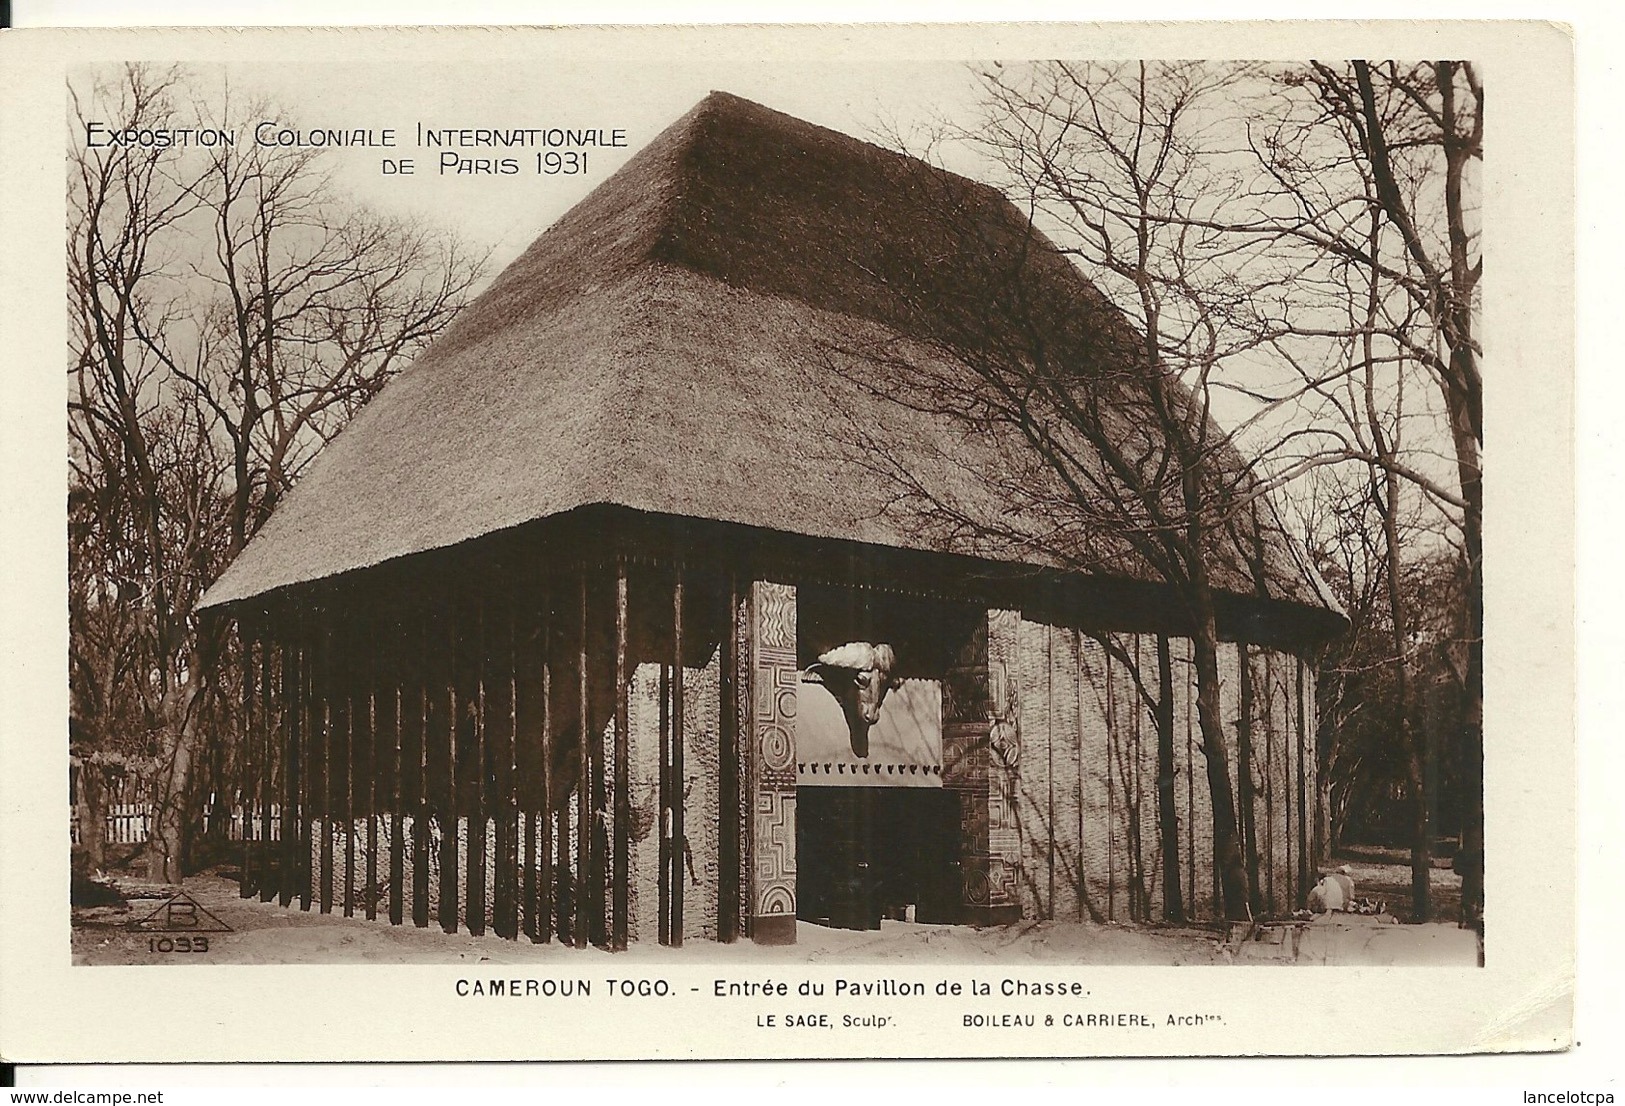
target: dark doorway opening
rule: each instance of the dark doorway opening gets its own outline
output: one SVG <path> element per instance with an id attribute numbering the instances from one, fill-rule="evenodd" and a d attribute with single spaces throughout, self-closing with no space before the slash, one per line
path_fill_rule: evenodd
<path id="1" fill-rule="evenodd" d="M 882 918 L 938 923 L 960 921 L 960 874 L 958 861 L 959 795 L 941 788 L 803 787 L 798 789 L 797 836 L 798 916 L 803 920 L 839 928 L 878 929 Z"/>

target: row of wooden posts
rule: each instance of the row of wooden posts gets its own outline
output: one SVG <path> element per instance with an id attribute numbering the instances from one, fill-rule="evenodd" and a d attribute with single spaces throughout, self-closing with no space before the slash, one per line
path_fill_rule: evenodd
<path id="1" fill-rule="evenodd" d="M 595 566 L 580 565 L 569 600 L 580 608 L 573 688 L 555 679 L 549 593 L 540 598 L 538 725 L 522 728 L 517 613 L 508 603 L 506 666 L 493 673 L 490 653 L 481 645 L 470 701 L 459 702 L 457 656 L 462 628 L 455 599 L 446 622 L 448 679 L 432 690 L 428 614 L 422 619 L 422 678 L 410 686 L 402 662 L 406 652 L 373 639 L 356 656 L 372 679 L 334 686 L 333 619 L 356 611 L 311 599 L 239 616 L 243 661 L 244 799 L 258 814 L 245 821 L 242 894 L 301 908 L 377 918 L 381 902 L 391 924 L 407 918 L 406 857 L 411 851 L 410 921 L 419 928 L 430 925 L 430 823 L 439 823 L 437 922 L 447 932 L 457 931 L 461 900 L 467 929 L 476 935 L 485 932 L 487 818 L 495 827 L 491 930 L 501 937 L 605 944 L 616 951 L 628 946 L 632 810 L 629 786 L 628 562 L 622 555 L 614 561 L 614 704 L 611 748 L 590 730 L 589 584 Z M 684 580 L 681 565 L 669 568 L 671 656 L 661 669 L 658 838 L 658 934 L 662 944 L 681 945 L 684 933 Z M 726 587 L 734 622 L 722 641 L 720 735 L 722 811 L 742 811 L 741 748 L 742 691 L 738 652 L 739 589 L 731 577 Z M 749 924 L 739 905 L 742 814 L 722 819 L 716 937 L 734 941 Z M 460 721 L 472 712 L 470 757 L 480 768 L 468 809 L 459 809 Z M 555 709 L 567 694 L 581 714 L 574 745 L 555 750 Z M 521 803 L 521 743 L 529 736 L 540 772 Z M 343 823 L 344 886 L 335 889 L 334 820 Z M 552 774 L 561 767 L 576 769 L 570 794 L 557 795 Z M 458 892 L 459 835 L 468 826 L 466 885 Z M 430 727 L 443 705 L 446 743 L 431 751 Z M 335 747 L 343 725 L 344 791 L 337 794 Z M 431 803 L 430 778 L 444 769 L 446 803 Z M 488 601 L 476 599 L 476 640 L 485 640 Z M 356 764 L 360 719 L 369 736 L 367 764 Z M 285 814 L 279 841 L 268 840 L 273 805 Z M 364 882 L 357 888 L 357 835 L 364 839 Z M 380 836 L 387 834 L 388 872 L 378 871 Z M 390 756 L 380 779 L 380 748 Z"/>

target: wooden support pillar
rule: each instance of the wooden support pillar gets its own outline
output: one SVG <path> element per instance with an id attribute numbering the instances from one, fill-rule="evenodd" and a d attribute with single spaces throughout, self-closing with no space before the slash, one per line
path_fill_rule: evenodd
<path id="1" fill-rule="evenodd" d="M 1300 910 L 1307 905 L 1307 895 L 1311 885 L 1311 874 L 1307 810 L 1306 734 L 1305 703 L 1305 665 L 1302 658 L 1296 658 L 1296 700 L 1293 711 L 1295 724 L 1294 731 L 1297 763 L 1296 784 L 1297 791 L 1298 883 L 1295 904 Z"/>
<path id="2" fill-rule="evenodd" d="M 1269 671 L 1266 658 L 1262 719 L 1265 738 L 1264 767 L 1263 777 L 1266 782 L 1264 790 L 1265 826 L 1263 849 L 1265 894 L 1273 909 L 1277 908 L 1276 876 L 1279 865 L 1277 858 L 1277 796 L 1279 792 L 1275 753 L 1276 744 L 1272 722 Z M 1291 897 L 1283 892 L 1283 902 Z"/>
<path id="3" fill-rule="evenodd" d="M 303 763 L 299 860 L 302 873 L 300 889 L 302 910 L 308 911 L 315 905 L 319 867 L 314 860 L 319 832 L 316 821 L 321 800 L 322 772 L 321 758 L 322 739 L 320 735 L 321 715 L 317 669 L 319 660 L 317 621 L 319 608 L 307 607 L 300 661 L 301 695 L 301 759 Z"/>
<path id="4" fill-rule="evenodd" d="M 686 782 L 684 762 L 685 736 L 685 687 L 683 649 L 683 569 L 680 561 L 676 566 L 673 590 L 673 649 L 671 687 L 670 767 L 668 792 L 670 797 L 670 842 L 667 859 L 670 865 L 670 942 L 675 948 L 683 945 L 686 838 L 685 819 Z"/>
<path id="5" fill-rule="evenodd" d="M 1117 694 L 1114 684 L 1115 662 L 1109 649 L 1105 654 L 1106 713 L 1106 771 L 1108 800 L 1106 830 L 1108 877 L 1108 898 L 1107 919 L 1117 921 L 1115 909 L 1116 875 L 1116 836 L 1117 816 L 1116 775 L 1111 767 L 1118 741 Z"/>
<path id="6" fill-rule="evenodd" d="M 449 603 L 447 668 L 446 771 L 446 784 L 439 819 L 440 832 L 438 922 L 445 933 L 457 932 L 460 896 L 459 866 L 460 810 L 458 788 L 458 734 L 459 708 L 457 684 L 458 660 L 459 605 L 454 594 Z"/>
<path id="7" fill-rule="evenodd" d="M 430 726 L 429 682 L 430 676 L 429 653 L 428 614 L 426 609 L 419 609 L 419 633 L 420 641 L 417 695 L 419 723 L 417 734 L 415 808 L 412 829 L 413 881 L 412 909 L 414 926 L 426 929 L 429 925 L 430 851 L 429 823 L 431 815 L 429 792 L 429 752 Z"/>
<path id="8" fill-rule="evenodd" d="M 752 705 L 751 775 L 754 807 L 752 854 L 752 939 L 758 944 L 790 944 L 796 940 L 796 788 L 795 721 L 799 674 L 796 646 L 796 591 L 794 586 L 765 581 L 753 581 L 749 600 L 750 693 L 747 701 Z"/>
<path id="9" fill-rule="evenodd" d="M 367 828 L 363 891 L 365 915 L 368 920 L 376 920 L 379 894 L 377 865 L 378 843 L 378 798 L 377 775 L 378 764 L 377 685 L 380 668 L 378 652 L 379 638 L 376 633 L 366 646 L 367 700 L 367 726 L 365 804 Z"/>
<path id="10" fill-rule="evenodd" d="M 664 946 L 672 943 L 673 902 L 672 897 L 673 875 L 671 860 L 673 848 L 671 752 L 672 748 L 671 705 L 672 667 L 664 662 L 660 667 L 658 694 L 659 729 L 657 829 L 658 849 L 657 894 L 658 898 L 658 942 Z"/>
<path id="11" fill-rule="evenodd" d="M 1253 738 L 1252 727 L 1254 704 L 1249 647 L 1244 641 L 1236 644 L 1238 660 L 1239 710 L 1237 726 L 1237 780 L 1238 822 L 1248 880 L 1249 907 L 1254 917 L 1262 916 L 1264 908 L 1260 876 L 1253 774 Z"/>
<path id="12" fill-rule="evenodd" d="M 537 872 L 541 863 L 538 846 L 540 827 L 548 809 L 545 779 L 545 755 L 543 751 L 531 786 L 541 789 L 528 795 L 519 782 L 519 769 L 518 676 L 520 665 L 516 622 L 510 622 L 510 652 L 514 709 L 513 746 L 516 797 L 522 829 L 522 844 L 518 845 L 518 861 L 522 873 L 520 877 L 518 920 L 520 932 L 533 941 L 539 940 L 544 916 L 540 908 L 541 889 Z M 537 748 L 545 750 L 546 679 L 542 683 L 542 733 L 538 735 Z M 539 634 L 544 652 L 540 667 L 545 670 L 545 637 Z"/>
<path id="13" fill-rule="evenodd" d="M 238 622 L 238 636 L 243 680 L 242 693 L 242 723 L 239 783 L 236 807 L 242 811 L 240 897 L 246 898 L 254 893 L 256 880 L 264 878 L 256 862 L 253 822 L 257 806 L 258 781 L 265 769 L 260 759 L 256 725 L 256 682 L 255 643 L 242 618 Z"/>
<path id="14" fill-rule="evenodd" d="M 1185 779 L 1186 787 L 1186 850 L 1185 855 L 1187 882 L 1191 894 L 1187 905 L 1189 918 L 1195 920 L 1202 916 L 1196 876 L 1197 815 L 1195 781 L 1197 775 L 1196 746 L 1195 740 L 1196 692 L 1189 642 L 1184 647 L 1185 690 L 1183 700 L 1186 735 Z"/>
<path id="15" fill-rule="evenodd" d="M 1157 710 L 1158 752 L 1157 765 L 1159 842 L 1169 845 L 1162 858 L 1164 920 L 1183 923 L 1186 915 L 1177 856 L 1179 835 L 1176 793 L 1177 778 L 1174 754 L 1175 716 L 1171 651 L 1168 636 L 1160 633 L 1157 637 L 1158 671 L 1158 697 Z"/>
<path id="16" fill-rule="evenodd" d="M 959 794 L 960 806 L 961 920 L 977 924 L 1005 924 L 1021 916 L 1016 884 L 1020 873 L 1020 840 L 1014 799 L 1021 740 L 1013 679 L 1019 612 L 990 609 L 963 645 L 945 688 L 943 726 L 943 787 Z"/>
<path id="17" fill-rule="evenodd" d="M 720 669 L 719 768 L 719 813 L 718 941 L 731 944 L 740 937 L 743 919 L 741 905 L 750 880 L 745 877 L 746 865 L 744 823 L 746 762 L 740 736 L 748 709 L 741 695 L 741 662 L 739 642 L 742 631 L 741 599 L 736 576 L 731 571 L 728 576 L 726 617 Z"/>
<path id="18" fill-rule="evenodd" d="M 473 657 L 475 687 L 473 700 L 471 769 L 473 774 L 468 821 L 467 874 L 465 917 L 469 933 L 482 936 L 486 930 L 487 854 L 487 817 L 492 786 L 486 736 L 486 678 L 487 640 L 483 597 L 478 597 L 475 606 L 475 635 Z"/>
<path id="19" fill-rule="evenodd" d="M 344 726 L 345 733 L 343 806 L 344 822 L 343 829 L 345 849 L 343 911 L 345 917 L 354 917 L 356 892 L 355 879 L 356 857 L 355 840 L 357 775 L 358 771 L 355 679 L 358 659 L 353 651 L 356 643 L 347 639 L 342 639 L 341 677 L 343 692 Z"/>
<path id="20" fill-rule="evenodd" d="M 1290 747 L 1290 718 L 1280 718 L 1277 712 L 1277 680 L 1273 654 L 1266 650 L 1264 654 L 1265 663 L 1268 712 L 1268 730 L 1272 744 L 1279 742 L 1282 754 L 1280 787 L 1284 804 L 1281 832 L 1285 851 L 1285 891 L 1288 902 L 1296 902 L 1294 845 L 1292 830 L 1293 821 L 1292 766 Z"/>
<path id="21" fill-rule="evenodd" d="M 578 741 L 576 860 L 573 875 L 573 896 L 575 912 L 572 934 L 575 947 L 584 949 L 589 942 L 592 894 L 591 842 L 593 838 L 594 791 L 592 775 L 595 758 L 591 750 L 599 744 L 591 733 L 588 673 L 589 640 L 587 567 L 584 562 L 579 569 L 579 613 L 577 661 L 579 714 Z"/>
<path id="22" fill-rule="evenodd" d="M 556 786 L 550 778 L 548 782 L 548 793 L 555 806 L 553 814 L 554 834 L 554 891 L 557 935 L 561 943 L 573 941 L 574 900 L 571 882 L 569 796 L 564 790 L 564 781 L 568 776 L 562 778 Z M 574 754 L 567 744 L 554 750 L 555 761 L 577 755 L 578 778 L 580 773 L 579 745 Z M 560 651 L 565 648 L 562 630 L 560 636 Z M 566 598 L 561 589 L 559 603 L 565 602 Z"/>
<path id="23" fill-rule="evenodd" d="M 532 812 L 531 845 L 534 851 L 527 869 L 534 871 L 537 886 L 533 899 L 535 916 L 531 936 L 544 942 L 551 941 L 553 933 L 554 869 L 552 862 L 554 816 L 553 811 L 552 671 L 551 636 L 552 620 L 550 587 L 543 592 L 540 608 L 539 640 L 541 663 L 541 695 L 539 799 Z"/>
<path id="24" fill-rule="evenodd" d="M 258 884 L 258 894 L 261 901 L 268 902 L 276 895 L 280 879 L 272 877 L 278 867 L 274 861 L 281 835 L 275 827 L 274 816 L 279 813 L 276 803 L 276 770 L 279 763 L 285 775 L 286 768 L 280 716 L 274 711 L 273 681 L 277 669 L 273 658 L 277 652 L 271 622 L 262 622 L 263 631 L 259 653 L 260 669 L 259 685 L 261 726 L 260 730 L 263 772 L 259 792 L 259 836 L 261 857 Z"/>
<path id="25" fill-rule="evenodd" d="M 333 705 L 334 685 L 333 675 L 334 663 L 332 640 L 331 612 L 323 608 L 320 612 L 319 634 L 320 648 L 317 676 L 320 691 L 319 716 L 319 751 L 315 759 L 320 767 L 320 803 L 321 825 L 319 841 L 320 854 L 318 863 L 319 883 L 319 911 L 326 915 L 332 912 L 334 883 L 333 862 L 333 814 L 337 804 L 335 796 Z"/>
<path id="26" fill-rule="evenodd" d="M 614 727 L 613 764 L 613 832 L 611 878 L 611 924 L 610 943 L 612 950 L 621 951 L 627 947 L 629 918 L 631 804 L 629 792 L 630 780 L 630 738 L 628 710 L 629 675 L 628 668 L 628 581 L 626 557 L 619 555 L 616 564 Z"/>
<path id="27" fill-rule="evenodd" d="M 391 924 L 401 925 L 404 919 L 405 881 L 404 849 L 404 747 L 403 742 L 404 674 L 402 670 L 408 654 L 406 643 L 407 628 L 404 622 L 397 624 L 391 638 L 393 648 L 389 654 L 389 669 L 393 675 L 393 743 L 390 778 L 390 870 L 389 915 Z"/>
<path id="28" fill-rule="evenodd" d="M 1045 667 L 1044 690 L 1045 712 L 1045 739 L 1044 743 L 1045 807 L 1043 820 L 1037 830 L 1047 838 L 1041 853 L 1047 884 L 1042 916 L 1047 920 L 1054 920 L 1057 916 L 1056 846 L 1057 828 L 1055 793 L 1055 750 L 1058 740 L 1054 720 L 1055 688 L 1054 665 L 1055 637 L 1053 624 L 1045 622 Z M 1137 738 L 1139 712 L 1135 711 L 1135 730 Z M 1134 910 L 1131 892 L 1131 916 Z M 1109 764 L 1109 772 L 1116 766 Z M 1135 915 L 1134 921 L 1143 920 Z"/>
<path id="29" fill-rule="evenodd" d="M 300 750 L 301 735 L 300 646 L 298 634 L 297 608 L 293 606 L 283 627 L 280 672 L 282 708 L 282 737 L 284 752 L 284 784 L 280 830 L 281 838 L 282 869 L 278 904 L 287 908 L 299 894 L 299 846 L 301 834 L 305 763 Z"/>
<path id="30" fill-rule="evenodd" d="M 1087 919 L 1099 922 L 1102 918 L 1089 893 L 1090 866 L 1086 856 L 1088 833 L 1093 829 L 1086 821 L 1087 804 L 1086 793 L 1092 793 L 1090 743 L 1086 728 L 1084 698 L 1085 636 L 1080 630 L 1072 634 L 1074 649 L 1071 667 L 1073 679 L 1073 702 L 1076 708 L 1076 742 L 1072 751 L 1074 759 L 1073 772 L 1076 819 L 1075 840 L 1077 844 L 1077 857 L 1071 868 L 1072 878 L 1076 881 L 1077 893 L 1076 921 L 1082 922 Z"/>
<path id="31" fill-rule="evenodd" d="M 510 604 L 507 621 L 505 724 L 501 728 L 505 737 L 493 756 L 501 755 L 497 777 L 501 813 L 497 820 L 497 874 L 495 887 L 493 928 L 498 935 L 510 939 L 517 937 L 519 929 L 519 906 L 518 847 L 519 821 L 517 792 L 519 771 L 517 761 L 518 727 L 516 635 L 514 609 Z"/>

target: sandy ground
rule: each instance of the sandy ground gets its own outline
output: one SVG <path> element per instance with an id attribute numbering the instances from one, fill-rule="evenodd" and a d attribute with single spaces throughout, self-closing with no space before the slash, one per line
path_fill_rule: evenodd
<path id="1" fill-rule="evenodd" d="M 1424 964 L 1473 965 L 1479 961 L 1476 936 L 1446 924 L 1402 926 L 1365 918 L 1338 916 L 1301 926 L 1266 927 L 1245 941 L 1228 941 L 1219 930 L 1194 927 L 1138 927 L 1062 922 L 1023 923 L 989 928 L 886 922 L 879 931 L 845 931 L 800 922 L 794 946 L 760 947 L 746 941 L 731 945 L 692 941 L 681 950 L 636 945 L 617 961 L 788 963 L 903 961 L 914 963 L 1047 962 L 1083 965 L 1326 964 L 1345 965 Z M 158 908 L 173 889 L 123 878 L 118 885 L 130 899 L 128 907 L 75 908 L 72 945 L 76 965 L 164 963 L 269 964 L 383 963 L 387 964 L 554 963 L 612 955 L 597 949 L 582 950 L 411 927 L 297 910 L 239 898 L 236 882 L 206 873 L 186 880 L 184 891 L 231 931 L 207 934 L 208 952 L 190 955 L 154 949 L 153 933 L 133 931 L 128 926 Z"/>

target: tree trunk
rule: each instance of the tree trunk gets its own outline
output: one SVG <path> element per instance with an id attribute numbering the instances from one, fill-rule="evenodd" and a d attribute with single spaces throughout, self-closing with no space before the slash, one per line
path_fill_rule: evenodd
<path id="1" fill-rule="evenodd" d="M 80 845 L 84 855 L 88 874 L 104 870 L 106 865 L 106 823 L 107 809 L 104 770 L 99 763 L 91 759 L 82 759 L 79 774 L 79 795 Z"/>
<path id="2" fill-rule="evenodd" d="M 1484 875 L 1483 721 L 1482 679 L 1483 675 L 1483 617 L 1481 580 L 1477 552 L 1470 553 L 1468 590 L 1470 607 L 1467 684 L 1465 691 L 1465 710 L 1460 756 L 1463 799 L 1461 852 L 1457 866 L 1462 877 L 1461 926 L 1483 933 L 1485 898 Z M 1475 527 L 1469 549 L 1481 548 L 1481 538 Z"/>
<path id="3" fill-rule="evenodd" d="M 1483 687 L 1482 488 L 1478 455 L 1475 449 L 1461 464 L 1463 493 L 1468 505 L 1463 514 L 1467 608 L 1467 663 L 1460 757 L 1463 800 L 1461 851 L 1457 865 L 1462 877 L 1461 926 L 1483 932 L 1484 890 Z M 1458 453 L 1465 453 L 1465 443 L 1458 444 Z"/>
<path id="4" fill-rule="evenodd" d="M 1174 723 L 1173 680 L 1168 636 L 1159 634 L 1157 638 L 1159 673 L 1159 687 L 1157 708 L 1159 833 L 1161 842 L 1164 919 L 1171 922 L 1184 922 L 1185 916 L 1179 873 L 1179 824 L 1175 798 Z"/>
<path id="5" fill-rule="evenodd" d="M 1312 867 L 1325 868 L 1332 854 L 1333 843 L 1332 822 L 1331 766 L 1332 753 L 1335 746 L 1334 729 L 1329 720 L 1322 717 L 1319 710 L 1319 695 L 1313 696 L 1317 709 L 1313 723 L 1316 736 L 1315 817 L 1313 843 L 1311 857 Z M 1319 687 L 1319 664 L 1317 660 L 1315 687 Z"/>
<path id="6" fill-rule="evenodd" d="M 1249 651 L 1245 643 L 1238 644 L 1240 713 L 1238 720 L 1238 786 L 1240 806 L 1240 830 L 1245 856 L 1250 910 L 1255 917 L 1263 913 L 1263 903 L 1261 895 L 1252 767 L 1253 760 L 1251 731 L 1253 699 Z"/>
<path id="7" fill-rule="evenodd" d="M 1214 862 L 1219 876 L 1225 916 L 1230 920 L 1245 920 L 1248 916 L 1247 878 L 1237 827 L 1234 797 L 1229 776 L 1229 755 L 1222 724 L 1215 620 L 1209 595 L 1203 587 L 1202 594 L 1208 598 L 1196 621 L 1193 642 L 1197 682 L 1198 718 L 1212 806 Z"/>
<path id="8" fill-rule="evenodd" d="M 177 884 L 184 878 L 195 822 L 193 775 L 198 752 L 202 746 L 206 699 L 209 692 L 208 676 L 220 662 L 221 628 L 217 619 L 206 619 L 197 632 L 197 643 L 188 660 L 186 681 L 164 698 L 163 706 L 168 760 L 152 782 L 153 815 L 144 855 L 148 878 Z"/>
<path id="9" fill-rule="evenodd" d="M 1431 822 L 1422 756 L 1409 712 L 1411 706 L 1409 654 L 1400 585 L 1401 562 L 1397 518 L 1399 496 L 1398 477 L 1389 468 L 1385 473 L 1383 514 L 1388 603 L 1394 654 L 1396 684 L 1394 725 L 1397 738 L 1405 754 L 1411 807 L 1411 851 L 1412 921 L 1427 922 L 1431 915 L 1430 887 L 1431 873 Z"/>

